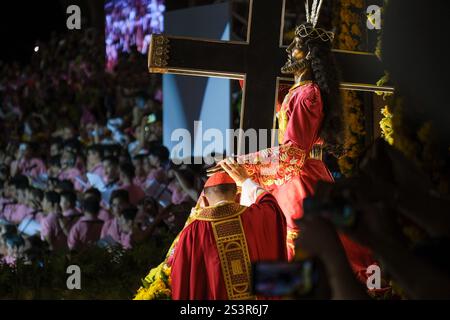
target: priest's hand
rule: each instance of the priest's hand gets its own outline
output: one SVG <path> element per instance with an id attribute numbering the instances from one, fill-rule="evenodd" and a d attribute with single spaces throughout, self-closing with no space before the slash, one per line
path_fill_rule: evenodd
<path id="1" fill-rule="evenodd" d="M 245 167 L 238 163 L 232 158 L 228 158 L 223 161 L 219 163 L 220 165 L 236 183 L 237 187 L 241 187 L 244 182 L 248 179 L 250 178 L 250 176 L 245 168 Z"/>

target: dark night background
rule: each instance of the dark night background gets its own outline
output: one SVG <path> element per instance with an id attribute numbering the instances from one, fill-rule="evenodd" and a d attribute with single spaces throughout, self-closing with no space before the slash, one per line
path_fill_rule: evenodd
<path id="1" fill-rule="evenodd" d="M 52 32 L 54 31 L 58 33 L 69 32 L 66 28 L 66 20 L 68 16 L 65 9 L 71 4 L 75 4 L 80 6 L 82 13 L 82 27 L 91 26 L 102 30 L 104 23 L 103 6 L 104 0 L 43 0 L 25 1 L 17 0 L 15 1 L 6 1 L 2 2 L 0 12 L 0 37 L 2 41 L 0 53 L 0 60 L 7 61 L 18 61 L 23 63 L 28 61 L 38 40 L 45 41 L 49 39 Z M 175 1 L 166 1 L 167 10 L 174 10 L 195 5 L 212 4 L 213 0 L 177 0 Z"/>
<path id="2" fill-rule="evenodd" d="M 64 30 L 65 25 L 64 12 L 59 1 L 15 1 L 13 2 L 3 2 L 0 12 L 0 36 L 2 43 L 0 53 L 0 60 L 9 61 L 19 61 L 24 62 L 32 52 L 37 39 L 48 40 L 51 30 L 60 31 Z"/>

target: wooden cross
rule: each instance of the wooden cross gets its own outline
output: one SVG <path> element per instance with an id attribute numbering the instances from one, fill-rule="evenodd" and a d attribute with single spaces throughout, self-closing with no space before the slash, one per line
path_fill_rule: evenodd
<path id="1" fill-rule="evenodd" d="M 279 84 L 283 82 L 293 82 L 293 78 L 288 78 L 280 72 L 287 59 L 286 47 L 282 44 L 284 24 L 285 0 L 250 0 L 247 38 L 246 42 L 230 41 L 216 41 L 161 35 L 153 35 L 150 46 L 149 55 L 149 71 L 155 73 L 168 73 L 209 77 L 219 77 L 240 80 L 244 80 L 243 97 L 240 122 L 240 128 L 244 130 L 251 129 L 274 129 L 275 110 Z M 341 71 L 342 83 L 342 88 L 351 90 L 393 92 L 393 87 L 377 87 L 376 82 L 385 74 L 381 64 L 374 54 L 369 53 L 338 50 L 334 50 L 336 60 Z M 238 154 L 240 154 L 242 139 L 239 139 Z"/>

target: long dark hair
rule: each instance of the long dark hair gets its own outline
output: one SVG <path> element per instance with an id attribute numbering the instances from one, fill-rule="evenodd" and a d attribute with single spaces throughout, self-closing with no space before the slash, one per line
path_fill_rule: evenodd
<path id="1" fill-rule="evenodd" d="M 340 87 L 339 74 L 331 48 L 331 42 L 324 42 L 319 39 L 307 41 L 307 44 L 310 54 L 311 67 L 313 78 L 320 88 L 323 104 L 324 117 L 320 135 L 325 142 L 324 149 L 338 157 L 343 153 L 343 113 L 342 102 L 340 92 Z"/>

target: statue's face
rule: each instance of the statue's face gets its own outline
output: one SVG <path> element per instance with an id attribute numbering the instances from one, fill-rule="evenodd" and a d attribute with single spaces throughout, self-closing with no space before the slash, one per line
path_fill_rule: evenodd
<path id="1" fill-rule="evenodd" d="M 307 54 L 308 53 L 304 51 L 308 49 L 304 44 L 302 38 L 296 36 L 291 43 L 287 49 L 288 56 L 288 60 L 285 65 L 282 69 L 282 73 L 287 74 L 299 74 L 303 73 L 306 69 L 308 65 L 306 58 Z"/>

